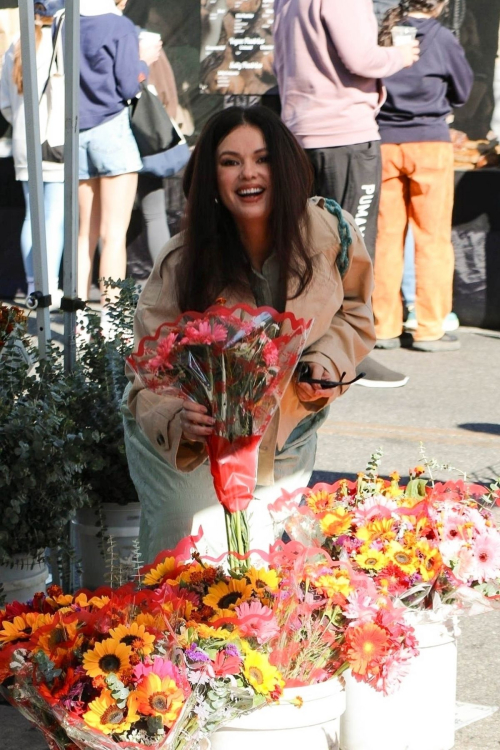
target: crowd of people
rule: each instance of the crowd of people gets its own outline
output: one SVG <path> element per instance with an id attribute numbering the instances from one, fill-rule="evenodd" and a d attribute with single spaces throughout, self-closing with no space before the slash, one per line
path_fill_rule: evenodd
<path id="1" fill-rule="evenodd" d="M 454 110 L 467 101 L 474 78 L 457 38 L 438 21 L 449 0 L 356 0 L 275 0 L 274 65 L 280 100 L 281 118 L 265 107 L 229 108 L 213 116 L 202 130 L 186 170 L 183 184 L 187 202 L 183 233 L 168 241 L 162 181 L 140 177 L 139 194 L 146 216 L 151 208 L 149 246 L 156 263 L 140 299 L 136 317 L 136 341 L 188 309 L 204 310 L 220 298 L 297 311 L 315 321 L 303 358 L 316 385 L 293 378 L 260 457 L 254 530 L 256 544 L 269 526 L 266 507 L 273 494 L 308 482 L 314 463 L 317 430 L 344 387 L 321 388 L 317 381 L 338 381 L 343 372 L 349 381 L 362 372 L 361 385 L 397 388 L 409 380 L 368 356 L 373 346 L 383 350 L 407 345 L 420 352 L 456 351 L 461 342 L 451 331 L 453 264 L 451 233 L 453 194 L 453 157 L 449 126 Z M 81 0 L 80 182 L 79 193 L 78 288 L 81 299 L 88 299 L 94 253 L 100 240 L 100 277 L 123 278 L 126 272 L 126 235 L 143 164 L 130 126 L 127 103 L 154 74 L 155 65 L 167 63 L 159 42 L 146 41 L 123 12 L 127 0 Z M 213 419 L 197 404 L 149 392 L 132 372 L 124 403 L 126 443 L 130 468 L 142 505 L 141 550 L 147 560 L 191 531 L 201 519 L 206 527 L 223 529 L 223 523 L 212 524 L 211 515 L 220 513 L 207 468 L 205 439 L 213 430 Z M 16 175 L 26 189 L 27 213 L 22 252 L 29 285 L 33 283 L 31 258 L 22 78 L 18 41 L 8 50 L 2 74 L 0 108 L 13 127 Z M 56 198 L 63 179 L 60 164 L 44 163 L 45 208 L 51 239 L 50 276 L 55 287 L 62 250 L 62 200 Z M 54 36 L 43 2 L 36 17 L 38 81 L 41 96 L 49 70 Z M 413 250 L 414 289 L 407 296 L 407 306 L 414 305 L 411 337 L 405 336 L 403 300 L 405 245 Z M 175 92 L 165 100 L 167 109 L 176 107 Z M 106 332 L 106 307 L 103 303 L 102 322 Z"/>

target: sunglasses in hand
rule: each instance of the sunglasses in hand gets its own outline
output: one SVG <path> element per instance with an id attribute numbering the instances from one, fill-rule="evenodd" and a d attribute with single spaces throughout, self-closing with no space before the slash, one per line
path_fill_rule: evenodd
<path id="1" fill-rule="evenodd" d="M 364 377 L 365 377 L 366 373 L 361 373 L 354 378 L 353 380 L 349 381 L 344 380 L 346 373 L 342 373 L 339 381 L 335 381 L 319 379 L 315 379 L 310 376 L 310 369 L 309 365 L 305 365 L 303 364 L 299 372 L 298 382 L 314 385 L 320 385 L 322 389 L 331 389 L 331 388 L 347 386 L 355 383 Z"/>

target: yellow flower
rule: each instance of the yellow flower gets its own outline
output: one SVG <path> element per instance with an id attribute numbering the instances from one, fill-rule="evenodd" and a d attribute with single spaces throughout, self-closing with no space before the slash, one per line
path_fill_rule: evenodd
<path id="1" fill-rule="evenodd" d="M 359 566 L 368 570 L 380 570 L 388 564 L 388 558 L 380 551 L 372 548 L 362 547 L 358 555 L 356 555 L 355 559 Z"/>
<path id="2" fill-rule="evenodd" d="M 367 542 L 371 542 L 377 539 L 383 538 L 386 539 L 394 539 L 396 535 L 393 529 L 394 521 L 392 518 L 380 518 L 365 525 L 359 528 L 356 533 L 357 538 Z"/>
<path id="3" fill-rule="evenodd" d="M 83 657 L 83 667 L 90 677 L 106 676 L 111 673 L 119 674 L 130 668 L 130 658 L 132 654 L 132 649 L 127 645 L 112 638 L 108 638 L 102 642 L 95 643 L 94 649 L 86 652 Z"/>
<path id="4" fill-rule="evenodd" d="M 37 623 L 40 617 L 45 617 L 37 613 L 24 613 L 21 615 L 15 616 L 11 623 L 8 619 L 3 621 L 3 630 L 0 630 L 0 643 L 14 642 L 20 640 L 26 640 L 31 637 L 33 630 L 37 628 Z M 42 622 L 38 627 L 46 623 Z"/>
<path id="5" fill-rule="evenodd" d="M 263 695 L 267 695 L 279 688 L 283 688 L 284 682 L 279 671 L 275 667 L 271 665 L 266 655 L 252 650 L 244 659 L 244 674 L 247 681 L 256 692 Z"/>
<path id="6" fill-rule="evenodd" d="M 153 568 L 146 574 L 143 580 L 143 584 L 146 586 L 152 586 L 159 585 L 172 574 L 173 571 L 178 567 L 174 557 L 167 557 L 164 561 Z"/>
<path id="7" fill-rule="evenodd" d="M 264 568 L 257 569 L 251 566 L 246 573 L 246 576 L 256 593 L 260 596 L 264 595 L 268 592 L 275 593 L 278 589 L 281 578 L 275 570 L 268 570 Z"/>
<path id="8" fill-rule="evenodd" d="M 392 541 L 387 547 L 385 551 L 390 561 L 397 565 L 402 571 L 408 575 L 412 575 L 418 571 L 419 562 L 415 555 L 414 549 L 409 547 L 404 547 L 396 541 Z"/>
<path id="9" fill-rule="evenodd" d="M 417 545 L 416 550 L 420 559 L 419 562 L 420 564 L 419 571 L 424 581 L 428 582 L 436 578 L 440 573 L 443 563 L 441 555 L 438 548 L 432 546 L 425 540 L 421 540 Z"/>
<path id="10" fill-rule="evenodd" d="M 328 597 L 331 598 L 340 593 L 344 596 L 347 597 L 353 590 L 348 572 L 345 569 L 335 568 L 328 574 L 320 576 L 313 582 L 319 592 Z"/>
<path id="11" fill-rule="evenodd" d="M 84 722 L 89 726 L 106 734 L 119 734 L 129 730 L 132 722 L 132 717 L 125 716 L 125 711 L 117 706 L 109 691 L 103 690 L 100 696 L 92 701 L 89 705 L 89 710 L 83 716 Z"/>
<path id="12" fill-rule="evenodd" d="M 222 581 L 209 587 L 207 595 L 203 599 L 204 604 L 215 610 L 216 618 L 234 616 L 234 610 L 238 605 L 251 598 L 253 591 L 252 586 L 244 579 L 239 580 L 231 578 L 228 583 Z"/>
<path id="13" fill-rule="evenodd" d="M 307 506 L 315 513 L 318 514 L 332 509 L 337 501 L 336 499 L 336 495 L 325 490 L 319 490 L 309 494 L 306 499 Z"/>
<path id="14" fill-rule="evenodd" d="M 174 680 L 169 677 L 162 678 L 151 672 L 141 682 L 138 688 L 129 697 L 129 705 L 133 715 L 138 712 L 142 715 L 160 717 L 164 726 L 171 727 L 178 717 L 184 702 L 184 696 Z"/>
<path id="15" fill-rule="evenodd" d="M 70 594 L 62 594 L 55 597 L 47 597 L 45 601 L 55 608 L 62 607 L 66 607 L 73 603 L 73 596 Z"/>
<path id="16" fill-rule="evenodd" d="M 139 625 L 136 621 L 128 625 L 120 625 L 110 630 L 109 635 L 116 640 L 131 647 L 142 656 L 146 656 L 152 653 L 154 648 L 155 636 L 147 632 L 144 625 Z"/>
<path id="17" fill-rule="evenodd" d="M 239 638 L 239 633 L 238 628 L 235 627 L 231 632 L 225 628 L 214 628 L 203 623 L 195 624 L 196 631 L 200 639 L 212 639 L 210 638 L 225 640 L 235 640 Z"/>
<path id="18" fill-rule="evenodd" d="M 141 613 L 136 616 L 135 621 L 138 625 L 143 625 L 146 627 L 150 627 L 162 630 L 161 629 L 164 627 L 164 621 L 162 617 L 153 615 L 150 613 Z"/>
<path id="19" fill-rule="evenodd" d="M 49 657 L 53 654 L 63 654 L 65 650 L 59 648 L 60 644 L 67 642 L 71 643 L 73 648 L 73 642 L 77 635 L 78 625 L 76 622 L 68 623 L 58 622 L 48 633 L 38 636 L 38 645 Z"/>
<path id="20" fill-rule="evenodd" d="M 74 600 L 75 605 L 81 608 L 86 608 L 92 606 L 98 609 L 102 609 L 105 605 L 109 603 L 110 599 L 109 597 L 105 596 L 98 597 L 94 596 L 88 599 L 86 593 L 80 593 Z"/>
<path id="21" fill-rule="evenodd" d="M 337 537 L 348 531 L 351 526 L 353 515 L 342 506 L 339 506 L 331 511 L 326 513 L 324 517 L 320 519 L 321 530 L 326 536 Z"/>

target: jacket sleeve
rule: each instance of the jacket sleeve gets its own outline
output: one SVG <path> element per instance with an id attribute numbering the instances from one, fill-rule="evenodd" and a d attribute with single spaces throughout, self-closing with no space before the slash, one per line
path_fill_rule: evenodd
<path id="1" fill-rule="evenodd" d="M 139 59 L 139 45 L 137 33 L 134 26 L 131 24 L 132 29 L 117 39 L 114 60 L 114 73 L 118 92 L 125 101 L 131 99 L 136 96 L 140 88 L 139 82 L 148 77 L 148 65 Z"/>
<path id="2" fill-rule="evenodd" d="M 454 108 L 464 105 L 470 96 L 474 79 L 474 74 L 471 67 L 466 59 L 464 49 L 455 37 L 448 31 L 447 38 L 447 45 L 446 49 L 448 61 L 448 86 L 447 97 L 451 106 Z"/>
<path id="3" fill-rule="evenodd" d="M 349 251 L 349 268 L 343 279 L 335 263 L 334 273 L 338 275 L 338 283 L 343 286 L 343 303 L 332 319 L 328 332 L 306 349 L 301 358 L 305 362 L 320 364 L 338 380 L 344 372 L 345 380 L 350 382 L 355 376 L 356 366 L 364 359 L 373 348 L 376 341 L 371 300 L 373 289 L 373 267 L 359 229 L 350 215 L 343 213 L 350 226 L 352 241 Z M 302 404 L 310 411 L 318 411 L 343 393 L 347 388 L 337 388 L 333 397 Z"/>
<path id="4" fill-rule="evenodd" d="M 322 19 L 340 58 L 347 69 L 354 75 L 366 78 L 372 78 L 376 79 L 389 77 L 403 68 L 404 64 L 403 56 L 398 48 L 379 46 L 376 31 L 377 27 L 373 9 L 371 5 L 357 0 L 325 0 L 322 4 Z"/>
<path id="5" fill-rule="evenodd" d="M 132 385 L 128 397 L 128 406 L 138 425 L 160 456 L 175 468 L 181 471 L 191 471 L 206 459 L 206 450 L 203 443 L 193 443 L 182 440 L 182 431 L 179 418 L 182 405 L 182 399 L 155 393 L 144 386 L 128 363 L 126 369 L 127 376 Z M 141 294 L 134 319 L 134 351 L 143 337 L 153 335 L 161 323 L 175 320 L 180 312 L 175 302 L 174 279 L 171 259 L 168 255 L 175 237 L 166 247 L 159 257 L 151 274 Z"/>
<path id="6" fill-rule="evenodd" d="M 10 94 L 10 83 L 12 76 L 12 58 L 11 49 L 5 54 L 0 83 L 0 109 L 5 119 L 12 124 L 13 115 Z"/>

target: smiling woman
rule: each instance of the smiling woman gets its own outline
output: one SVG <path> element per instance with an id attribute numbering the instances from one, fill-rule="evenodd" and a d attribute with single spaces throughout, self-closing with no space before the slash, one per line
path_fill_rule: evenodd
<path id="1" fill-rule="evenodd" d="M 275 114 L 261 107 L 241 108 L 233 107 L 215 115 L 204 128 L 185 173 L 184 188 L 188 200 L 183 232 L 169 242 L 158 259 L 139 301 L 135 321 L 136 342 L 188 310 L 204 311 L 217 301 L 230 307 L 239 303 L 270 307 L 314 322 L 296 374 L 287 389 L 260 450 L 257 487 L 250 508 L 250 546 L 266 547 L 273 539 L 273 526 L 267 507 L 285 487 L 288 491 L 307 485 L 314 465 L 317 429 L 327 417 L 329 404 L 346 389 L 334 386 L 344 372 L 350 381 L 357 365 L 374 345 L 370 300 L 372 289 L 371 263 L 353 218 L 320 198 L 309 200 L 312 178 L 310 163 L 292 134 Z M 142 509 L 140 539 L 142 559 L 149 561 L 162 549 L 174 546 L 181 538 L 204 526 L 206 548 L 219 554 L 225 550 L 223 511 L 217 500 L 207 462 L 206 438 L 213 432 L 213 420 L 203 405 L 148 391 L 131 372 L 124 410 L 126 441 L 130 472 L 140 497 Z M 305 363 L 313 384 L 298 381 Z"/>

